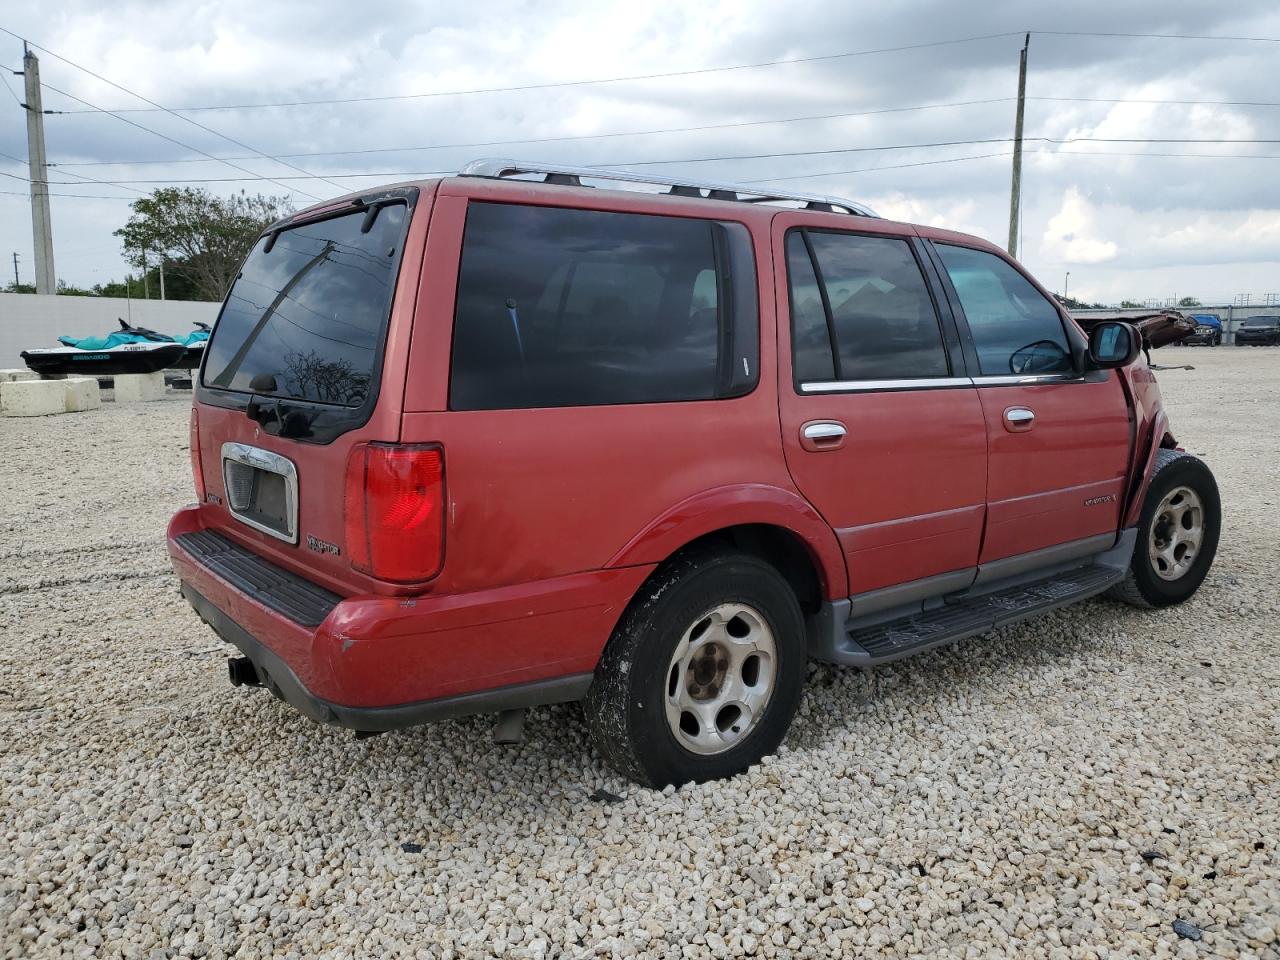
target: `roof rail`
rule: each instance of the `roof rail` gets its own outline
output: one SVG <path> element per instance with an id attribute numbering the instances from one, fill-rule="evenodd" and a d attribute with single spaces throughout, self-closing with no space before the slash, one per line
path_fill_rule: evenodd
<path id="1" fill-rule="evenodd" d="M 863 204 L 836 197 L 760 189 L 746 184 L 719 183 L 681 178 L 672 178 L 612 169 L 521 162 L 507 159 L 481 159 L 469 163 L 458 172 L 460 176 L 502 179 L 530 174 L 544 174 L 544 182 L 580 186 L 583 178 L 670 187 L 670 194 L 702 197 L 705 190 L 708 198 L 754 203 L 793 201 L 805 204 L 807 209 L 829 212 L 844 212 L 855 216 L 878 217 L 875 212 Z"/>

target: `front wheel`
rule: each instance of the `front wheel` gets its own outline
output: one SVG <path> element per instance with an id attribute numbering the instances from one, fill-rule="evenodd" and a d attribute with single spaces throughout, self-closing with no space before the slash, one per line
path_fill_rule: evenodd
<path id="1" fill-rule="evenodd" d="M 807 653 L 802 613 L 791 587 L 773 567 L 753 555 L 729 551 L 696 553 L 673 559 L 653 575 L 624 614 L 602 656 L 584 706 L 595 748 L 612 767 L 635 781 L 654 787 L 721 778 L 744 770 L 778 748 L 797 709 L 805 675 Z"/>
<path id="2" fill-rule="evenodd" d="M 1212 473 L 1204 462 L 1193 456 L 1174 450 L 1163 449 L 1158 451 L 1153 474 L 1139 519 L 1135 551 L 1125 578 L 1109 591 L 1113 597 L 1137 606 L 1152 608 L 1169 606 L 1184 602 L 1197 591 L 1212 565 L 1220 535 L 1221 511 L 1219 492 Z"/>

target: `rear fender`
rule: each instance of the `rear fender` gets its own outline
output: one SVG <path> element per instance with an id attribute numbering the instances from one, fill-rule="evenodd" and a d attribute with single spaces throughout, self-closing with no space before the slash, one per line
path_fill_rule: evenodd
<path id="1" fill-rule="evenodd" d="M 701 492 L 677 504 L 653 520 L 608 561 L 606 568 L 660 563 L 691 542 L 707 534 L 739 525 L 758 524 L 781 528 L 798 537 L 806 546 L 821 582 L 822 595 L 828 599 L 839 599 L 846 595 L 847 575 L 843 553 L 832 529 L 809 503 L 794 492 L 765 484 L 735 484 Z"/>

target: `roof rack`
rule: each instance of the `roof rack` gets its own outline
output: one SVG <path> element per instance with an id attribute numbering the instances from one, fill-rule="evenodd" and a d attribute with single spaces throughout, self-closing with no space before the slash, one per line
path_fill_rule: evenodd
<path id="1" fill-rule="evenodd" d="M 803 203 L 807 209 L 829 212 L 844 212 L 855 216 L 878 217 L 875 212 L 863 204 L 836 197 L 760 189 L 744 184 L 721 183 L 657 176 L 626 171 L 592 167 L 581 167 L 522 162 L 506 159 L 481 159 L 469 163 L 459 172 L 460 176 L 502 179 L 530 174 L 542 174 L 546 183 L 581 186 L 582 178 L 670 187 L 669 194 L 753 203 L 788 201 Z"/>

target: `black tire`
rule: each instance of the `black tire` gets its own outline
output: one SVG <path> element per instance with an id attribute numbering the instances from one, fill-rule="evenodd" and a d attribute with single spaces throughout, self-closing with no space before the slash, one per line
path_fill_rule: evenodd
<path id="1" fill-rule="evenodd" d="M 1109 596 L 1138 607 L 1157 608 L 1179 604 L 1190 598 L 1199 588 L 1213 563 L 1220 535 L 1221 519 L 1221 502 L 1215 479 L 1207 465 L 1196 457 L 1176 450 L 1162 449 L 1157 452 L 1153 474 L 1139 519 L 1134 554 L 1124 580 L 1110 589 Z M 1198 553 L 1189 568 L 1175 580 L 1164 579 L 1157 572 L 1149 552 L 1149 544 L 1157 509 L 1167 494 L 1180 486 L 1186 486 L 1199 496 L 1203 507 L 1204 534 Z"/>
<path id="2" fill-rule="evenodd" d="M 671 559 L 650 577 L 624 613 L 602 655 L 583 706 L 593 743 L 604 760 L 621 774 L 644 785 L 655 787 L 724 778 L 739 773 L 774 751 L 782 741 L 799 704 L 806 672 L 807 649 L 802 612 L 793 590 L 775 568 L 754 555 L 725 551 L 691 553 Z M 673 656 L 684 634 L 722 603 L 744 603 L 759 613 L 772 631 L 777 659 L 772 692 L 755 726 L 727 751 L 708 755 L 691 752 L 677 740 L 667 719 L 665 702 Z"/>

